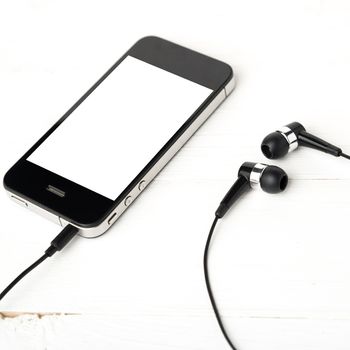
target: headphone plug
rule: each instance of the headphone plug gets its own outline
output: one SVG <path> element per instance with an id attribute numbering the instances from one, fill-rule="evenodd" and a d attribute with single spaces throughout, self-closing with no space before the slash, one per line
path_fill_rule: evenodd
<path id="1" fill-rule="evenodd" d="M 36 261 L 25 270 L 17 277 L 1 292 L 0 297 L 1 301 L 11 289 L 31 271 L 39 265 L 45 260 L 53 255 L 58 251 L 60 251 L 76 236 L 79 231 L 79 229 L 71 225 L 67 225 L 55 238 L 51 243 L 49 248 L 45 252 L 43 256 Z"/>

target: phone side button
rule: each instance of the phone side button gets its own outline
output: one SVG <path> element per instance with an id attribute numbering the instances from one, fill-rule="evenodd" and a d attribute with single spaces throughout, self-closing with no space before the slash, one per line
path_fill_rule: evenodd
<path id="1" fill-rule="evenodd" d="M 113 213 L 111 217 L 110 217 L 108 221 L 108 225 L 111 225 L 114 221 L 116 218 L 116 214 L 118 213 L 114 212 L 116 213 Z"/>
<path id="2" fill-rule="evenodd" d="M 12 195 L 11 194 L 11 199 L 13 199 L 16 203 L 22 205 L 20 206 L 28 207 L 27 201 L 26 203 L 24 200 L 23 200 L 19 198 Z"/>
<path id="3" fill-rule="evenodd" d="M 133 199 L 132 196 L 127 196 L 124 201 L 125 206 L 126 206 L 130 205 Z"/>
<path id="4" fill-rule="evenodd" d="M 146 184 L 146 182 L 147 181 L 143 180 L 139 183 L 138 187 L 139 191 L 141 191 L 145 188 Z"/>

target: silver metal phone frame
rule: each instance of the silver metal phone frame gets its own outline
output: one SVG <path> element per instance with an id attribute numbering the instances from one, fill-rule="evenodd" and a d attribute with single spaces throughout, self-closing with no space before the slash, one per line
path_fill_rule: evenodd
<path id="1" fill-rule="evenodd" d="M 125 197 L 113 211 L 100 225 L 90 228 L 75 226 L 79 228 L 79 232 L 80 236 L 88 238 L 94 238 L 99 236 L 106 232 L 123 213 L 128 207 L 139 195 L 173 157 L 183 146 L 216 109 L 234 89 L 235 85 L 235 79 L 234 76 L 219 93 L 194 121 L 168 150 L 148 172 L 143 178 Z M 7 190 L 8 196 L 19 204 L 63 227 L 71 223 L 64 219 L 58 216 Z"/>

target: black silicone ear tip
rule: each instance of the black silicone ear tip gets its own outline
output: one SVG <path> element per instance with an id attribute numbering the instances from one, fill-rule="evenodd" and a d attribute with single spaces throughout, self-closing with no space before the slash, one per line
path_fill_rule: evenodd
<path id="1" fill-rule="evenodd" d="M 261 145 L 261 149 L 264 155 L 269 159 L 276 159 L 281 158 L 287 154 L 289 150 L 289 145 L 287 141 L 284 136 L 280 133 L 276 131 L 276 132 L 271 133 L 264 138 Z"/>
<path id="2" fill-rule="evenodd" d="M 264 170 L 260 179 L 260 185 L 262 189 L 266 192 L 273 194 L 281 192 L 283 192 L 286 188 L 288 184 L 288 176 L 284 170 L 276 166 L 268 166 Z"/>

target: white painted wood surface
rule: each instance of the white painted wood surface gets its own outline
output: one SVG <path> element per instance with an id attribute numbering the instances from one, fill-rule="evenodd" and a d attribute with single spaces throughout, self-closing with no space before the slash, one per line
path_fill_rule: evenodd
<path id="1" fill-rule="evenodd" d="M 265 161 L 258 148 L 265 134 L 286 123 L 299 119 L 312 132 L 341 146 L 350 153 L 350 115 L 349 92 L 350 70 L 350 4 L 346 1 L 335 0 L 311 1 L 180 1 L 173 3 L 158 1 L 71 1 L 0 1 L 0 172 L 1 176 L 133 42 L 145 35 L 155 34 L 231 63 L 238 77 L 236 90 L 106 235 L 96 240 L 77 239 L 62 253 L 49 260 L 19 284 L 0 304 L 0 349 L 12 350 L 75 349 L 227 349 L 215 321 L 205 289 L 202 267 L 202 257 L 205 240 L 217 204 L 234 180 L 239 166 L 244 160 Z M 305 149 L 275 163 L 285 168 L 291 179 L 289 189 L 283 195 L 271 196 L 259 192 L 249 193 L 219 225 L 214 239 L 210 263 L 213 285 L 220 309 L 232 337 L 239 349 L 265 350 L 346 350 L 350 349 L 350 235 L 349 224 L 350 162 Z M 42 253 L 59 228 L 9 201 L 1 190 L 0 267 L 0 289 Z"/>

